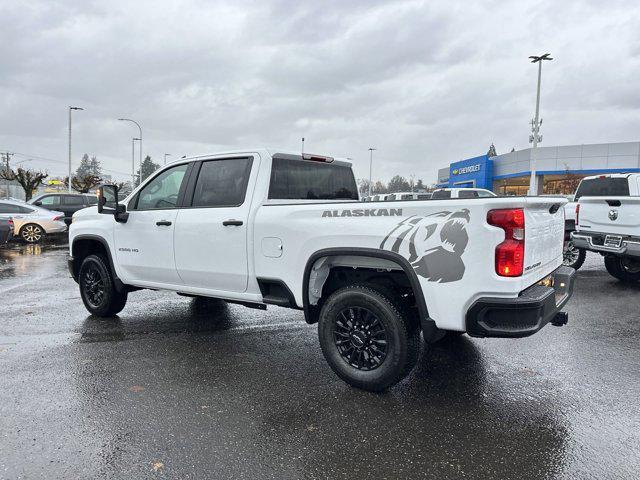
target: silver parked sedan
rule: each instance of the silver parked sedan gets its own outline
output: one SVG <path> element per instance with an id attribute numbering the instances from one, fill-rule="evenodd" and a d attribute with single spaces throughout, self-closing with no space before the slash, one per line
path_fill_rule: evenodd
<path id="1" fill-rule="evenodd" d="M 52 211 L 16 200 L 0 200 L 0 218 L 6 219 L 11 218 L 14 224 L 14 235 L 19 236 L 28 243 L 37 243 L 43 240 L 46 235 L 65 232 L 67 227 L 64 221 L 64 214 L 61 212 Z"/>

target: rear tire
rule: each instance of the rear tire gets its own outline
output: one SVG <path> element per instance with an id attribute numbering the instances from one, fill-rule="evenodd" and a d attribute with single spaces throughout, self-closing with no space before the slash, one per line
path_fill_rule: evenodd
<path id="1" fill-rule="evenodd" d="M 586 258 L 586 251 L 575 247 L 572 242 L 568 242 L 567 246 L 563 253 L 563 265 L 568 266 L 577 270 L 582 266 Z"/>
<path id="2" fill-rule="evenodd" d="M 367 285 L 356 285 L 342 288 L 333 293 L 324 304 L 319 315 L 318 330 L 320 345 L 326 360 L 334 372 L 347 383 L 357 388 L 375 392 L 384 390 L 398 383 L 408 375 L 417 363 L 420 345 L 419 324 L 389 297 L 387 293 Z"/>
<path id="3" fill-rule="evenodd" d="M 78 281 L 83 302 L 88 311 L 92 314 L 101 317 L 111 317 L 122 311 L 127 301 L 128 291 L 116 291 L 113 275 L 105 259 L 97 255 L 89 255 L 83 261 L 79 272 Z"/>
<path id="4" fill-rule="evenodd" d="M 634 259 L 627 257 L 620 257 L 612 255 L 607 255 L 604 260 L 605 266 L 608 272 L 614 277 L 623 282 L 630 283 L 640 282 L 640 260 Z"/>
<path id="5" fill-rule="evenodd" d="M 43 228 L 39 225 L 32 223 L 30 223 L 23 226 L 20 230 L 20 235 L 23 240 L 28 243 L 33 244 L 39 243 L 43 240 L 45 236 L 45 232 Z"/>

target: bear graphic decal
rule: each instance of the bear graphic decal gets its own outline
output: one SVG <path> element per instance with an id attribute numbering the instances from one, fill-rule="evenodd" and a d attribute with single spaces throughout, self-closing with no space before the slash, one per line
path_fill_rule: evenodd
<path id="1" fill-rule="evenodd" d="M 466 227 L 470 219 L 469 210 L 463 209 L 455 212 L 443 211 L 426 216 L 411 216 L 398 223 L 381 242 L 380 248 L 398 253 L 408 259 L 417 274 L 429 281 L 444 283 L 458 281 L 464 276 L 465 266 L 462 257 L 469 240 Z"/>

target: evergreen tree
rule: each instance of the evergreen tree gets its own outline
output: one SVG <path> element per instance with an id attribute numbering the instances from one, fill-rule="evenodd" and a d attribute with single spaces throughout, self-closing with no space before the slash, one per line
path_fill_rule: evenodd
<path id="1" fill-rule="evenodd" d="M 392 193 L 404 191 L 410 191 L 411 187 L 408 181 L 403 177 L 399 175 L 395 175 L 389 182 L 387 188 L 389 193 Z"/>
<path id="2" fill-rule="evenodd" d="M 138 179 L 137 183 L 139 183 L 147 178 L 161 166 L 154 163 L 148 154 L 144 159 L 140 168 L 137 173 Z"/>
<path id="3" fill-rule="evenodd" d="M 417 192 L 423 191 L 425 190 L 425 186 L 422 179 L 418 179 L 415 185 L 415 191 L 419 191 Z"/>
<path id="4" fill-rule="evenodd" d="M 91 168 L 91 160 L 86 152 L 82 157 L 80 164 L 76 170 L 75 176 L 81 178 L 91 174 L 92 173 Z"/>

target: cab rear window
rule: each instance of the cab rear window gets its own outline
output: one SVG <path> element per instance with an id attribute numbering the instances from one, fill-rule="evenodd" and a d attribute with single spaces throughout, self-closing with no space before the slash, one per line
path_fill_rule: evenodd
<path id="1" fill-rule="evenodd" d="M 357 186 L 350 166 L 321 162 L 297 160 L 278 158 L 273 158 L 268 199 L 307 200 L 358 200 Z"/>
<path id="2" fill-rule="evenodd" d="M 576 202 L 582 196 L 630 196 L 628 179 L 624 177 L 618 177 L 616 178 L 608 177 L 598 178 L 582 180 L 576 192 L 575 198 Z"/>

